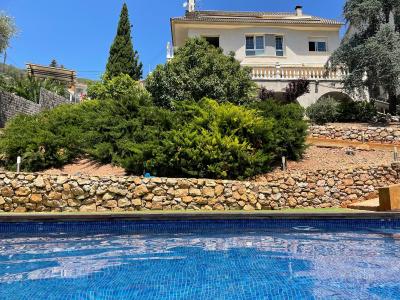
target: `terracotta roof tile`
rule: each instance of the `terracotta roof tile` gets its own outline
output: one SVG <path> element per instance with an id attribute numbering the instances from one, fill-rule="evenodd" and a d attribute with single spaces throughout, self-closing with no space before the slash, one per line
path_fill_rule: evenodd
<path id="1" fill-rule="evenodd" d="M 337 20 L 321 18 L 313 16 L 305 15 L 298 17 L 295 13 L 281 12 L 241 12 L 219 11 L 194 11 L 196 12 L 188 13 L 182 17 L 172 18 L 172 20 L 187 22 L 203 22 L 226 23 L 267 23 L 290 24 L 304 24 L 343 25 L 343 23 Z"/>

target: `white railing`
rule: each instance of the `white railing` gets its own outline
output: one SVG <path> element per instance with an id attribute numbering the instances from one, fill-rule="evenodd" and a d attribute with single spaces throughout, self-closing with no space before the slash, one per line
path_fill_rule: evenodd
<path id="1" fill-rule="evenodd" d="M 252 76 L 253 80 L 279 80 L 286 79 L 284 80 L 298 79 L 302 78 L 310 80 L 327 80 L 338 81 L 342 79 L 346 72 L 340 69 L 333 71 L 328 70 L 323 67 L 300 67 L 278 66 L 272 66 L 270 67 L 253 67 L 252 72 Z"/>

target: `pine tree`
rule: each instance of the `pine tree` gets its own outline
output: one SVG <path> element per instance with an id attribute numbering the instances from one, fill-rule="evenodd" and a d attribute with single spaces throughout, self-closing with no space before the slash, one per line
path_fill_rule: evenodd
<path id="1" fill-rule="evenodd" d="M 50 64 L 49 66 L 52 67 L 57 68 L 58 66 L 58 64 L 56 60 L 54 59 L 53 59 Z"/>
<path id="2" fill-rule="evenodd" d="M 110 50 L 110 54 L 107 65 L 106 70 L 106 77 L 111 78 L 117 76 L 121 74 L 128 74 L 131 78 L 135 80 L 139 80 L 142 76 L 142 63 L 140 63 L 137 51 L 134 51 L 132 42 L 131 33 L 131 25 L 129 20 L 128 9 L 126 3 L 124 3 L 121 13 L 116 36 Z"/>

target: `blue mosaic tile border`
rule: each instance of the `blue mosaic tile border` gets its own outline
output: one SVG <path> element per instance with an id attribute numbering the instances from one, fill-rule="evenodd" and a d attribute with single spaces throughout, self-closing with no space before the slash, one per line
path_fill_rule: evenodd
<path id="1" fill-rule="evenodd" d="M 348 230 L 383 229 L 400 229 L 400 219 L 331 219 L 327 220 L 309 219 L 268 219 L 266 220 L 205 220 L 159 221 L 130 221 L 126 220 L 108 221 L 80 221 L 50 222 L 0 222 L 0 233 L 49 233 L 61 231 L 66 232 L 82 233 L 99 232 L 117 232 L 122 233 L 128 231 L 130 232 L 135 231 L 143 233 L 160 233 L 181 232 L 226 230 L 243 229 L 292 229 L 296 227 L 298 230 L 314 228 L 324 230 L 334 231 L 341 230 Z"/>

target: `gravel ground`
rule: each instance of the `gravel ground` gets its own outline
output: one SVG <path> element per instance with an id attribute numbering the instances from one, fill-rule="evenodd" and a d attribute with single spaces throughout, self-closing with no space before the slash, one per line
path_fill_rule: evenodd
<path id="1" fill-rule="evenodd" d="M 317 146 L 310 146 L 306 151 L 303 160 L 296 162 L 292 161 L 288 162 L 288 170 L 329 170 L 344 169 L 367 166 L 387 165 L 391 163 L 393 159 L 393 154 L 391 151 L 379 150 L 370 150 L 352 149 L 353 155 L 348 154 L 347 148 L 323 147 Z"/>
<path id="2" fill-rule="evenodd" d="M 123 168 L 118 167 L 110 165 L 102 165 L 87 159 L 82 159 L 72 164 L 66 165 L 60 169 L 49 169 L 43 173 L 56 175 L 60 174 L 79 175 L 102 176 L 122 176 L 126 174 Z"/>

